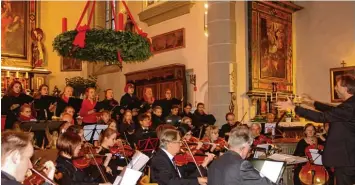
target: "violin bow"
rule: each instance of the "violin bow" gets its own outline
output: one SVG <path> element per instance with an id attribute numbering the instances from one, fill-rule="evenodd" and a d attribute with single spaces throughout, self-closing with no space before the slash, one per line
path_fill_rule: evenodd
<path id="1" fill-rule="evenodd" d="M 52 180 L 47 177 L 36 170 L 32 168 L 31 169 L 32 171 L 41 177 L 50 184 L 53 185 L 57 185 L 57 183 L 56 183 Z"/>
<path id="2" fill-rule="evenodd" d="M 248 112 L 245 112 L 240 122 L 241 123 L 242 123 L 247 113 Z"/>
<path id="3" fill-rule="evenodd" d="M 98 164 L 95 158 L 95 156 L 94 159 L 93 159 L 95 163 L 95 166 L 98 168 L 99 172 L 105 183 L 108 183 L 109 182 L 107 178 L 103 172 L 102 171 L 102 170 Z M 93 152 L 92 153 L 92 148 L 89 144 L 88 148 L 89 146 L 89 151 L 92 156 L 94 156 Z"/>
<path id="4" fill-rule="evenodd" d="M 191 156 L 198 171 L 201 177 L 205 177 L 202 175 L 202 173 L 200 169 L 199 166 L 198 166 L 194 156 L 191 151 L 191 150 L 186 141 L 182 140 L 183 143 L 187 148 L 189 152 L 189 153 Z"/>

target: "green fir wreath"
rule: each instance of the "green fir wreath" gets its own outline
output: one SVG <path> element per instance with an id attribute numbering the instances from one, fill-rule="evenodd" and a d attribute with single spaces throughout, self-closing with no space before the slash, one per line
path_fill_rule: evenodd
<path id="1" fill-rule="evenodd" d="M 58 52 L 59 55 L 63 57 L 69 57 L 85 61 L 92 62 L 107 62 L 120 64 L 118 58 L 117 51 L 119 51 L 122 60 L 127 63 L 136 62 L 141 62 L 145 61 L 151 57 L 152 55 L 150 48 L 150 43 L 147 38 L 145 38 L 136 33 L 129 32 L 123 31 L 124 32 L 107 29 L 91 29 L 86 31 L 85 48 L 80 48 L 73 45 L 73 42 L 78 32 L 75 30 L 65 32 L 60 34 L 54 39 L 53 44 L 53 49 Z"/>

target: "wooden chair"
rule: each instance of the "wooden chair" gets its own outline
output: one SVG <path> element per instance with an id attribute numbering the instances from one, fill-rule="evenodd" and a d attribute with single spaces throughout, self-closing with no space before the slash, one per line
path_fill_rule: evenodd
<path id="1" fill-rule="evenodd" d="M 150 180 L 150 169 L 148 166 L 148 174 L 143 176 L 138 182 L 138 185 L 158 185 L 158 183 L 151 183 Z"/>

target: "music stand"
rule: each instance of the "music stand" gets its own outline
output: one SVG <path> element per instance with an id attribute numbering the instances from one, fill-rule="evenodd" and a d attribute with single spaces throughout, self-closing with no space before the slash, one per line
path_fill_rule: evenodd
<path id="1" fill-rule="evenodd" d="M 266 160 L 258 159 L 254 159 L 250 161 L 253 165 L 256 170 L 263 176 L 264 176 L 274 183 L 278 184 L 282 176 L 285 169 L 286 163 L 281 161 Z"/>
<path id="2" fill-rule="evenodd" d="M 41 120 L 37 121 L 24 121 L 20 123 L 20 127 L 23 131 L 24 130 L 30 131 L 28 130 L 35 131 L 45 131 L 45 130 L 48 126 L 49 131 L 58 130 L 61 125 L 67 122 L 65 121 L 58 121 L 44 120 Z"/>
<path id="3" fill-rule="evenodd" d="M 95 124 L 91 125 L 85 125 L 83 129 L 84 131 L 84 137 L 86 141 L 93 142 L 94 140 L 98 140 L 101 132 L 107 128 L 108 128 L 108 125 L 100 124 Z"/>
<path id="4" fill-rule="evenodd" d="M 158 147 L 159 139 L 157 138 L 147 138 L 149 139 L 139 140 L 138 142 L 138 146 L 137 144 L 138 150 L 139 150 L 143 152 L 148 152 L 146 153 L 154 151 Z"/>
<path id="5" fill-rule="evenodd" d="M 315 149 L 310 149 L 309 151 L 311 155 L 313 163 L 313 164 L 318 165 L 323 165 L 322 160 L 322 156 L 319 152 L 319 150 Z"/>

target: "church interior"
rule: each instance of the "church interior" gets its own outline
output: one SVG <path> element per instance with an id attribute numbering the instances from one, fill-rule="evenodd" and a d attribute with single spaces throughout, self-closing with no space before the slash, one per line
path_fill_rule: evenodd
<path id="1" fill-rule="evenodd" d="M 130 128 L 123 126 L 127 109 L 137 127 L 144 126 L 145 115 L 150 113 L 150 129 L 154 130 L 162 124 L 169 124 L 177 128 L 188 119 L 193 124 L 192 135 L 203 142 L 205 132 L 216 129 L 224 144 L 228 143 L 228 134 L 235 125 L 247 125 L 257 136 L 264 135 L 259 144 L 271 143 L 281 154 L 294 155 L 297 143 L 304 137 L 305 125 L 311 122 L 318 135 L 327 132 L 326 123 L 320 123 L 300 117 L 291 110 L 281 111 L 275 106 L 275 102 L 291 100 L 296 106 L 302 103 L 302 94 L 307 94 L 315 100 L 338 105 L 341 101 L 334 88 L 338 75 L 349 74 L 355 75 L 355 2 L 349 1 L 164 1 L 156 0 L 134 1 L 31 1 L 1 1 L 1 94 L 2 131 L 10 129 L 33 130 L 37 142 L 32 160 L 47 158 L 55 161 L 57 150 L 55 141 L 69 125 L 42 129 L 29 123 L 34 119 L 57 122 L 64 121 L 66 108 L 71 107 L 75 113 L 71 118 L 73 125 L 85 126 L 101 121 L 105 113 L 109 113 L 120 136 L 126 136 L 127 147 L 138 147 L 131 137 Z M 287 165 L 280 176 L 281 184 L 296 185 L 294 165 Z M 136 184 L 155 184 L 146 169 Z M 20 93 L 27 94 L 8 98 L 15 91 L 16 83 L 22 85 Z M 160 107 L 161 114 L 166 117 L 155 123 L 156 107 Z M 317 183 L 309 184 L 330 184 L 331 175 Z M 24 110 L 29 107 L 33 114 L 26 118 Z M 225 124 L 230 124 L 228 131 L 223 131 Z M 92 110 L 97 116 L 89 115 Z M 125 95 L 129 96 L 126 103 Z M 255 150 L 254 156 L 259 152 Z"/>

